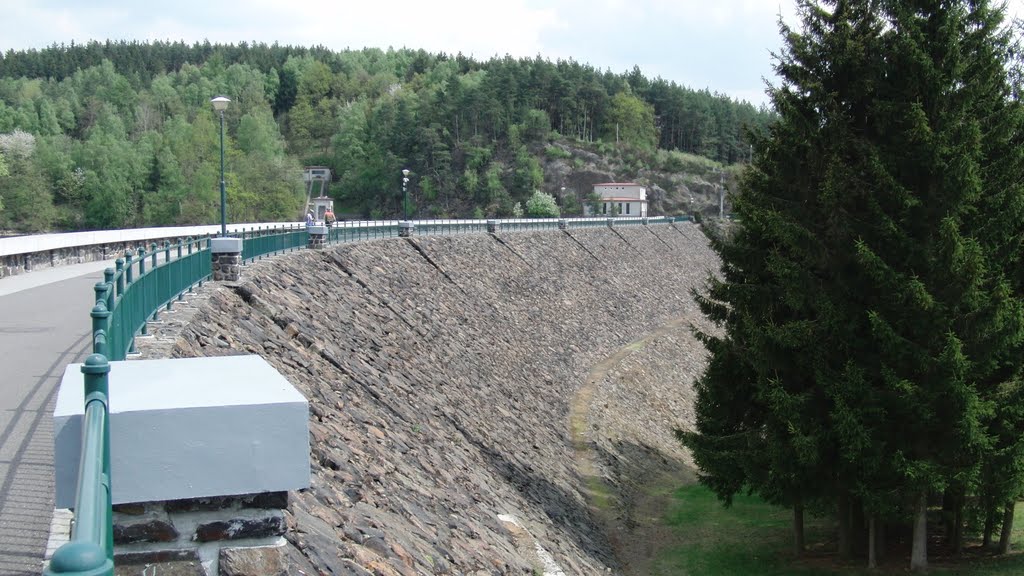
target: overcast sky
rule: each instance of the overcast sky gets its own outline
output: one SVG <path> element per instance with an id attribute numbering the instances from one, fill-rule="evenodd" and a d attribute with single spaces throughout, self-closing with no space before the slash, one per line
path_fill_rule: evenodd
<path id="1" fill-rule="evenodd" d="M 758 105 L 765 103 L 764 80 L 773 78 L 771 52 L 779 50 L 778 16 L 794 22 L 793 0 L 437 0 L 428 1 L 396 0 L 166 0 L 154 2 L 133 0 L 0 0 L 0 50 L 42 48 L 54 44 L 97 40 L 159 40 L 224 43 L 250 41 L 309 46 L 318 44 L 337 50 L 370 47 L 421 48 L 431 52 L 464 53 L 482 61 L 494 56 L 532 57 L 538 55 L 551 60 L 571 59 L 620 74 L 638 65 L 647 78 L 660 77 L 694 89 L 707 89 Z M 1024 0 L 1009 0 L 1011 14 L 1023 13 Z"/>

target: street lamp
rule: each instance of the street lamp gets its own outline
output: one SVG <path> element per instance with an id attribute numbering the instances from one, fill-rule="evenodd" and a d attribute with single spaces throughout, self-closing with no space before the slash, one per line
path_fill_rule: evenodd
<path id="1" fill-rule="evenodd" d="M 409 180 L 408 176 L 411 171 L 407 169 L 402 169 L 403 178 L 402 182 L 403 198 L 403 215 L 406 221 L 409 218 L 408 213 L 408 201 L 407 188 Z"/>
<path id="2" fill-rule="evenodd" d="M 224 112 L 231 100 L 224 96 L 218 96 L 210 100 L 215 112 L 219 112 L 220 118 L 220 199 L 221 225 L 221 237 L 227 237 L 226 224 L 226 192 L 224 172 Z"/>

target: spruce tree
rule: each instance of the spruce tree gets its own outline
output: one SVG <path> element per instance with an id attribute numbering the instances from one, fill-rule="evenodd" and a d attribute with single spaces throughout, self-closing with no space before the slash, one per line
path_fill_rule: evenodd
<path id="1" fill-rule="evenodd" d="M 743 224 L 734 237 L 712 243 L 723 260 L 723 273 L 697 302 L 725 330 L 722 336 L 702 335 L 711 353 L 710 367 L 698 383 L 698 431 L 682 436 L 703 469 L 702 480 L 724 498 L 745 487 L 775 502 L 796 507 L 805 501 L 831 502 L 839 520 L 839 553 L 848 556 L 854 543 L 853 517 L 868 520 L 869 563 L 873 565 L 877 526 L 895 522 L 910 523 L 914 530 L 912 568 L 927 567 L 925 514 L 929 495 L 947 493 L 955 504 L 957 535 L 966 497 L 980 487 L 986 455 L 1003 454 L 1002 469 L 993 461 L 989 472 L 1004 479 L 1012 472 L 1016 447 L 998 444 L 999 430 L 1017 426 L 1012 410 L 993 415 L 992 405 L 1018 370 L 1021 323 L 1019 288 L 1004 257 L 1020 247 L 1018 157 L 1010 145 L 1020 135 L 1019 113 L 1010 101 L 1006 73 L 1008 37 L 1000 28 L 1002 14 L 984 1 L 851 0 L 822 2 L 800 1 L 801 31 L 782 28 L 787 44 L 776 65 L 783 83 L 770 92 L 780 119 L 763 139 L 755 139 L 756 160 L 744 178 L 735 208 Z M 1008 213 L 982 226 L 983 211 L 1001 205 Z M 744 454 L 737 449 L 737 433 L 757 440 Z M 746 399 L 745 411 L 722 405 Z M 730 461 L 745 456 L 750 466 Z M 1006 501 L 1006 490 L 992 497 Z"/>

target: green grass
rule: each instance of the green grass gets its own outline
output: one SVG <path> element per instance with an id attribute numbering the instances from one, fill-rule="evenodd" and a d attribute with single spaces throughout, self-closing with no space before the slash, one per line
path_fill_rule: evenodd
<path id="1" fill-rule="evenodd" d="M 869 571 L 860 564 L 848 566 L 837 566 L 829 544 L 830 526 L 828 520 L 805 517 L 805 535 L 809 552 L 803 559 L 794 559 L 791 550 L 791 511 L 771 506 L 754 497 L 738 495 L 730 508 L 724 508 L 710 491 L 703 486 L 693 485 L 678 489 L 674 494 L 673 504 L 664 516 L 664 524 L 671 527 L 682 544 L 661 554 L 653 565 L 652 576 L 724 576 L 728 575 L 807 576 L 838 574 L 852 576 L 906 573 L 908 563 L 895 559 L 881 570 Z M 1013 554 L 1006 557 L 975 557 L 952 564 L 944 561 L 933 562 L 929 574 L 944 574 L 970 576 L 984 576 L 1000 574 L 1024 574 L 1024 554 Z M 1020 551 L 1024 545 L 1024 506 L 1018 506 L 1015 526 L 1013 548 Z"/>

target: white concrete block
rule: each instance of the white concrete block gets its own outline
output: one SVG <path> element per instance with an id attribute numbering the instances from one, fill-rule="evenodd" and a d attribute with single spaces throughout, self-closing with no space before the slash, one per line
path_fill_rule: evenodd
<path id="1" fill-rule="evenodd" d="M 112 362 L 109 376 L 112 490 L 114 503 L 140 502 L 301 489 L 309 486 L 308 401 L 262 357 L 250 355 L 206 358 L 144 360 Z M 70 364 L 64 372 L 54 412 L 56 508 L 73 508 L 80 457 L 84 385 L 81 364 Z"/>
<path id="2" fill-rule="evenodd" d="M 225 253 L 242 253 L 243 240 L 241 238 L 231 237 L 219 237 L 217 238 L 212 238 L 210 241 L 211 252 L 216 254 Z"/>

